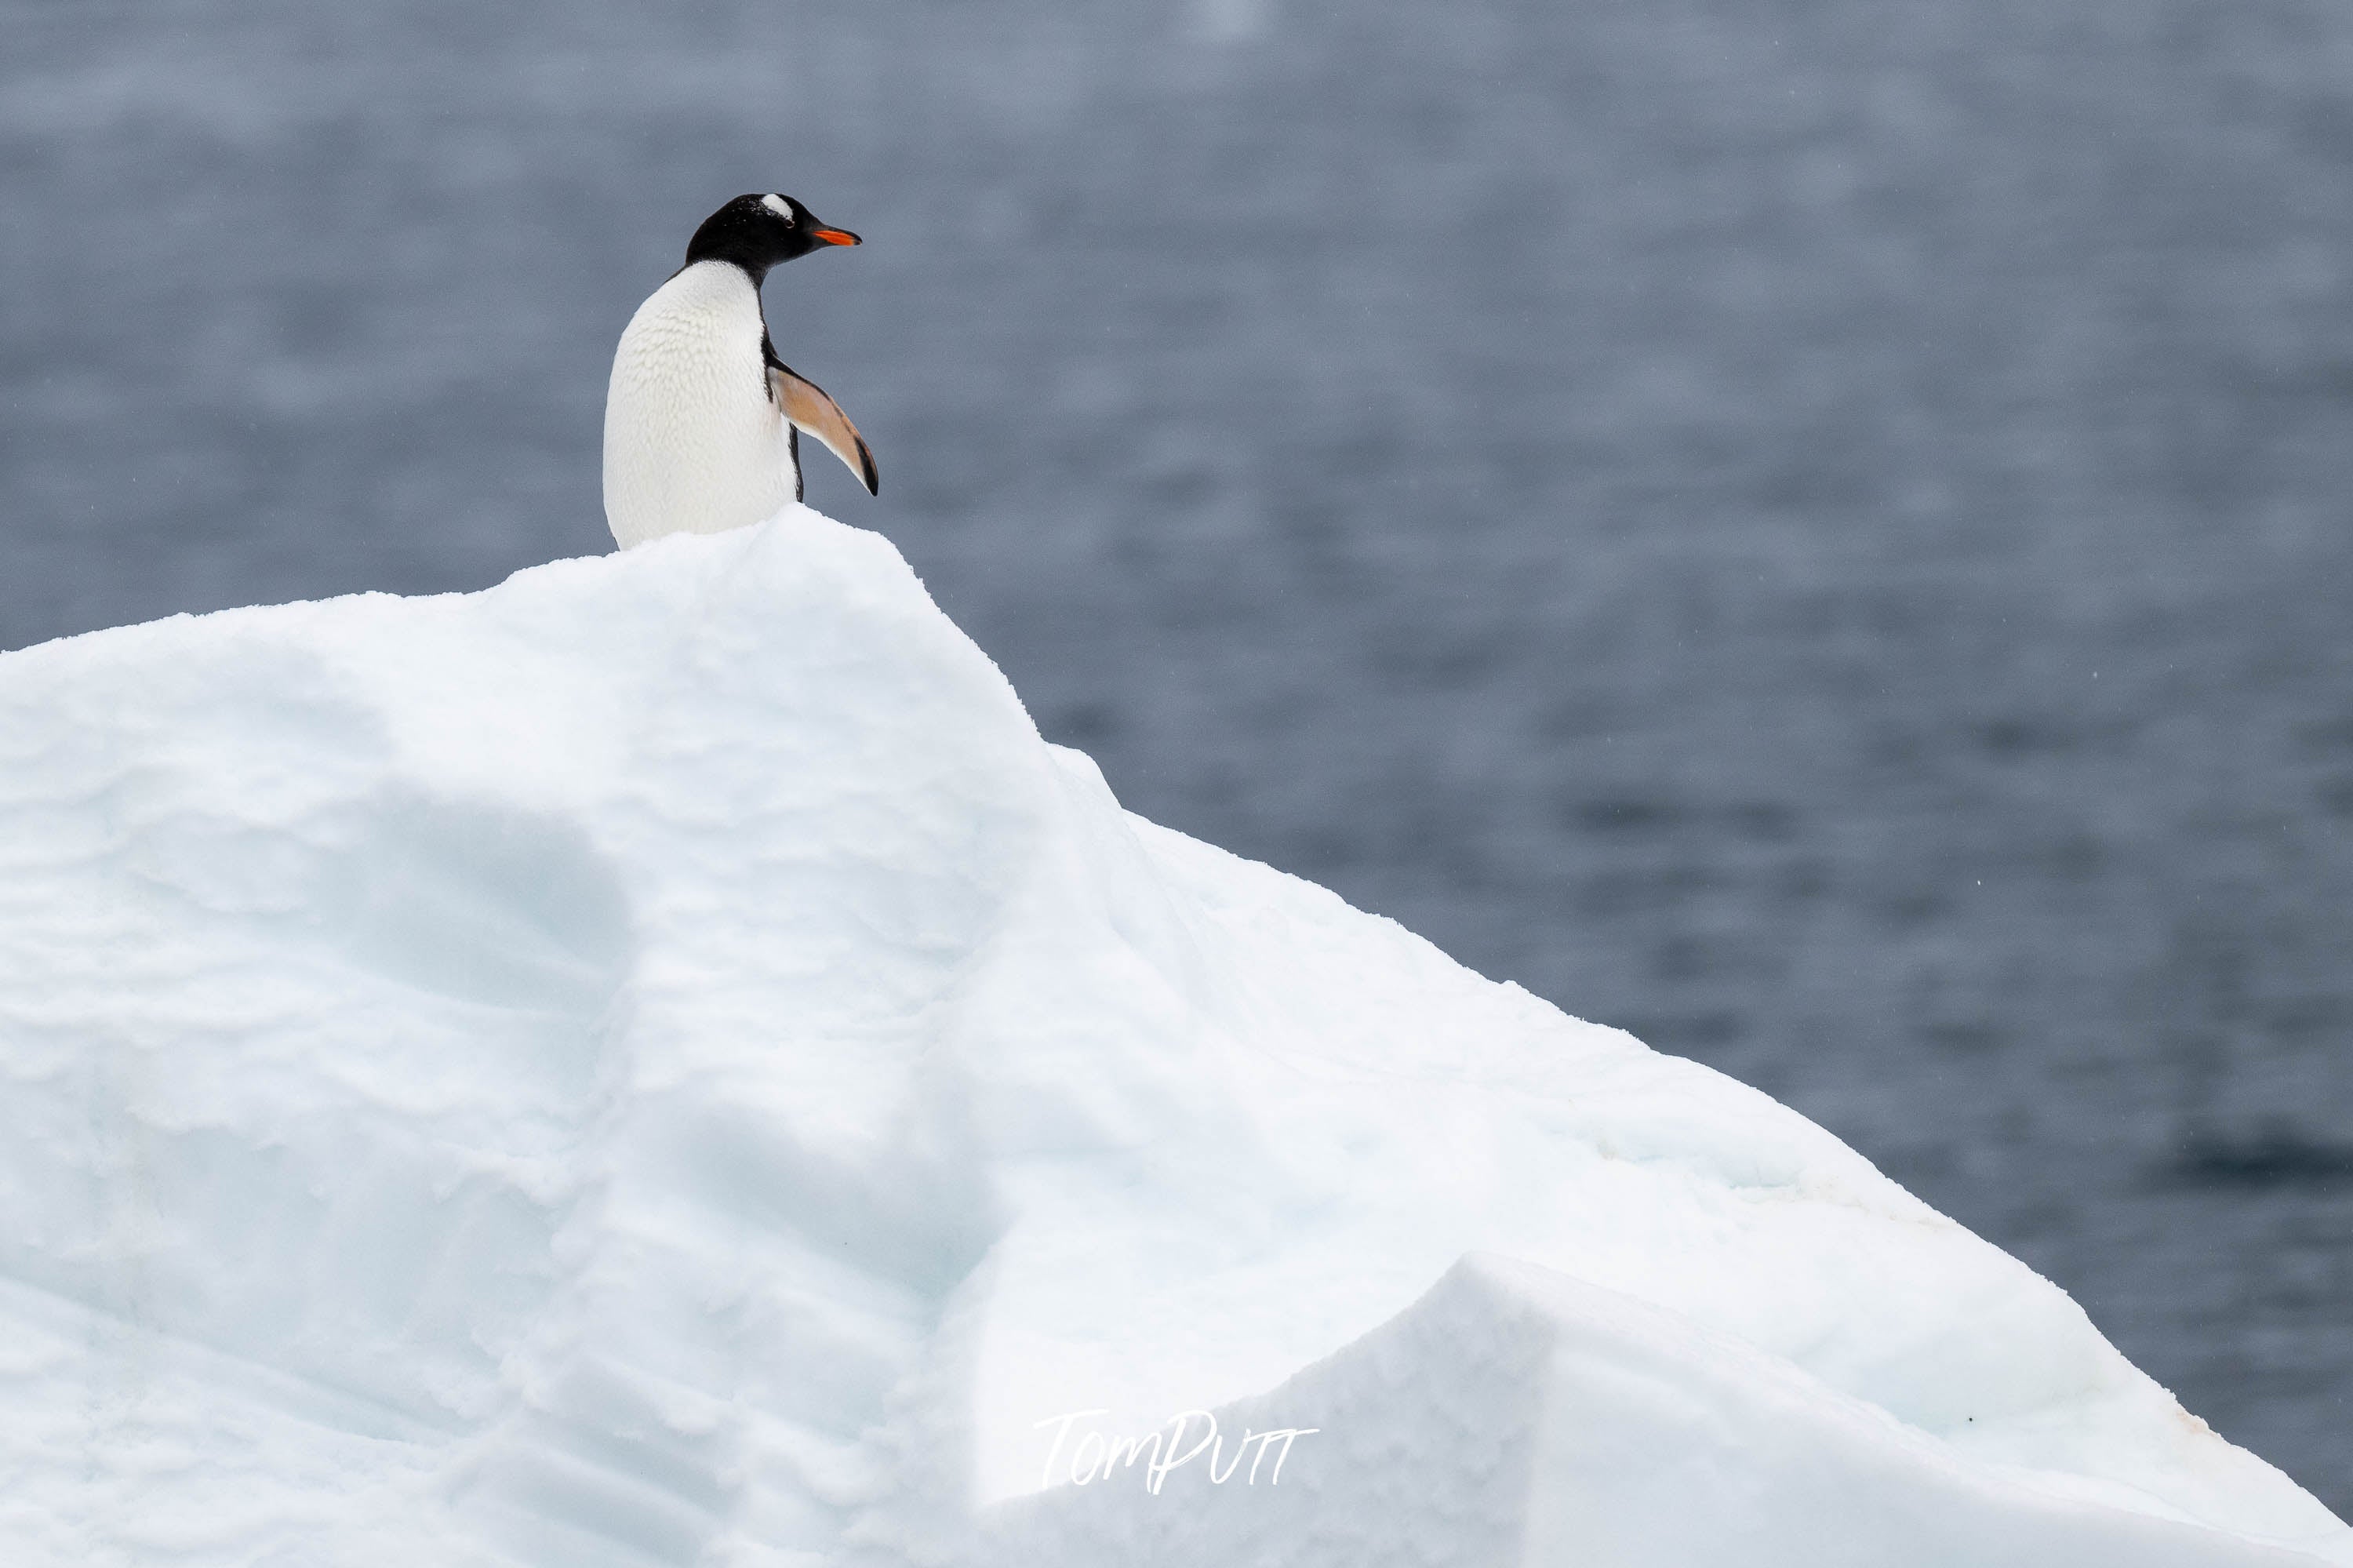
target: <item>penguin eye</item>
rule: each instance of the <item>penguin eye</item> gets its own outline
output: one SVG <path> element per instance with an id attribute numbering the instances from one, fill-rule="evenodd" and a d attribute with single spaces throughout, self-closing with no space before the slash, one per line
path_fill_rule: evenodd
<path id="1" fill-rule="evenodd" d="M 772 194 L 762 197 L 762 205 L 783 218 L 789 224 L 797 224 L 800 219 L 792 201 L 780 196 Z"/>

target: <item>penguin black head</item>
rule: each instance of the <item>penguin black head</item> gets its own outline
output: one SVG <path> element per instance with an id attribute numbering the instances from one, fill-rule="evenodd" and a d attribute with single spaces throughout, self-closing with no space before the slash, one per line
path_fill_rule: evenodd
<path id="1" fill-rule="evenodd" d="M 830 246 L 852 246 L 861 243 L 857 234 L 824 226 L 794 199 L 780 195 L 753 193 L 732 199 L 701 225 L 690 241 L 686 260 L 688 266 L 702 260 L 723 260 L 740 267 L 758 284 L 771 267 Z"/>

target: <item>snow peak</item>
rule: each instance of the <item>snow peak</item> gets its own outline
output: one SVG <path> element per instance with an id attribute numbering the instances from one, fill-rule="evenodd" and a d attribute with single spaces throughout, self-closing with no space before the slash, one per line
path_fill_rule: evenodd
<path id="1" fill-rule="evenodd" d="M 1144 1458 L 1146 1490 L 1158 1495 L 1168 1473 L 1208 1453 L 1208 1474 L 1212 1484 L 1225 1484 L 1240 1467 L 1244 1453 L 1255 1446 L 1246 1483 L 1255 1485 L 1261 1464 L 1278 1442 L 1268 1484 L 1279 1484 L 1281 1468 L 1294 1438 L 1318 1432 L 1321 1428 L 1282 1428 L 1255 1433 L 1246 1428 L 1231 1461 L 1220 1467 L 1223 1443 L 1215 1416 L 1205 1410 L 1178 1412 L 1145 1438 L 1108 1438 L 1101 1432 L 1088 1431 L 1071 1450 L 1068 1479 L 1082 1487 L 1100 1478 L 1107 1479 L 1121 1464 L 1132 1468 Z M 1108 1413 L 1101 1408 L 1066 1413 L 1034 1423 L 1035 1427 L 1055 1426 L 1055 1435 L 1041 1473 L 1041 1487 L 1057 1484 L 1056 1466 L 1074 1422 Z M 1196 1419 L 1204 1424 L 1205 1430 L 1190 1448 L 1180 1449 L 1187 1429 Z"/>

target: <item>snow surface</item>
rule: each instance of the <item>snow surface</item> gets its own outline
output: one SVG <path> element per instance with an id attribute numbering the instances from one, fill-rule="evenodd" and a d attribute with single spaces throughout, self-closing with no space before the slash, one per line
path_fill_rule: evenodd
<path id="1" fill-rule="evenodd" d="M 1315 887 L 1124 814 L 1086 758 L 1042 742 L 1000 673 L 939 613 L 888 543 L 796 507 L 760 527 L 541 567 L 474 596 L 353 599 L 171 619 L 0 656 L 0 1561 L 14 1564 L 1200 1563 L 2353 1563 L 2353 1533 L 2280 1474 L 2208 1431 L 2111 1348 L 2064 1294 L 1900 1190 L 1828 1134 L 1751 1089 L 1469 973 L 1413 936 Z M 1219 1449 L 1153 1475 L 1153 1457 L 1073 1483 L 1078 1450 L 1147 1442 L 1184 1411 L 1216 1412 Z M 1252 1482 L 1233 1443 L 1271 1428 L 1305 1430 Z"/>

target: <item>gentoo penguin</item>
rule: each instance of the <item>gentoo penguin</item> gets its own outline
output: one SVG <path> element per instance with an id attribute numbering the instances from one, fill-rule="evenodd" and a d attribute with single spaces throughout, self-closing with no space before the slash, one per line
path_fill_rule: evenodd
<path id="1" fill-rule="evenodd" d="M 844 461 L 872 494 L 878 491 L 877 468 L 865 442 L 829 396 L 781 362 L 767 334 L 759 289 L 770 267 L 824 248 L 860 244 L 857 235 L 824 226 L 795 200 L 777 194 L 748 194 L 731 200 L 700 226 L 689 244 L 684 266 L 640 305 L 620 336 L 608 385 L 603 450 L 603 494 L 609 527 L 623 548 L 673 532 L 713 533 L 757 523 L 802 495 L 797 432 L 807 430 Z"/>

